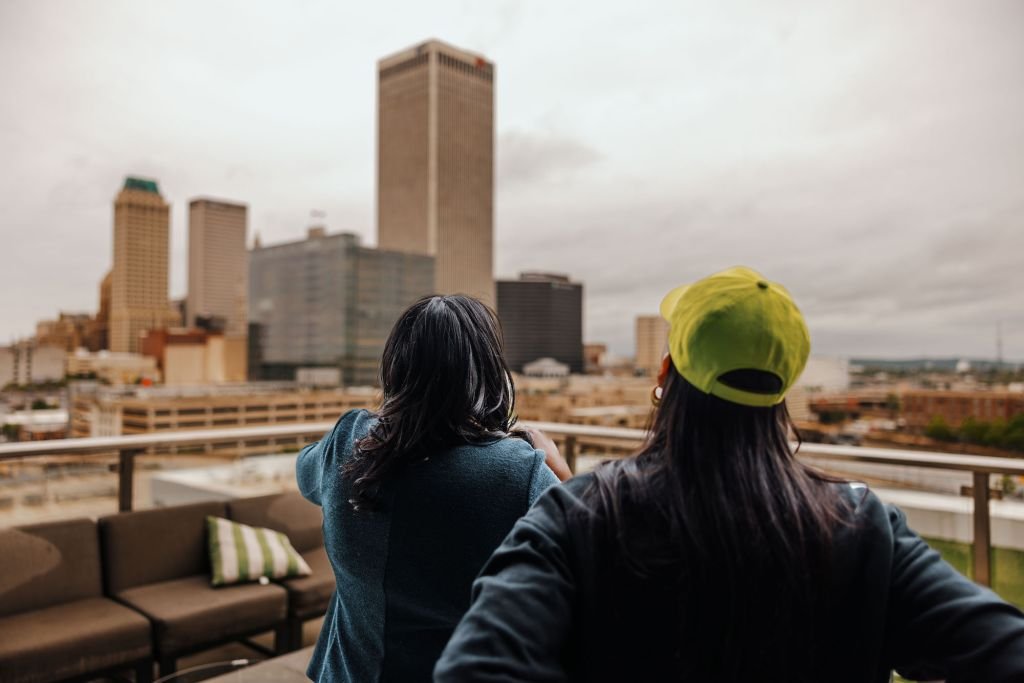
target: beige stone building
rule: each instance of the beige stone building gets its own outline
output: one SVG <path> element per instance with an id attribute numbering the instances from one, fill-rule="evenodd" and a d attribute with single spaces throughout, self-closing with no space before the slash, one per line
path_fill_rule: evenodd
<path id="1" fill-rule="evenodd" d="M 192 328 L 172 328 L 143 332 L 141 350 L 146 356 L 154 359 L 167 386 L 189 386 L 245 382 L 247 373 L 247 359 L 246 338 L 237 336 L 228 336 L 222 333 Z"/>
<path id="2" fill-rule="evenodd" d="M 493 272 L 494 152 L 494 65 L 481 56 L 432 40 L 382 59 L 378 64 L 378 176 L 377 189 L 378 241 L 381 249 L 436 256 L 435 288 L 438 293 L 462 293 L 477 296 L 493 307 L 495 301 Z"/>
<path id="3" fill-rule="evenodd" d="M 192 200 L 189 205 L 189 238 L 188 291 L 185 326 L 196 327 L 197 316 L 208 316 L 224 320 L 224 333 L 229 337 L 245 338 L 247 330 L 248 255 L 246 242 L 247 228 L 247 206 L 220 200 L 200 198 Z"/>
<path id="4" fill-rule="evenodd" d="M 60 312 L 57 319 L 43 320 L 37 322 L 36 327 L 35 342 L 39 345 L 57 346 L 71 352 L 80 347 L 87 346 L 89 329 L 93 319 L 89 314 Z"/>
<path id="5" fill-rule="evenodd" d="M 174 324 L 178 316 L 170 309 L 168 297 L 169 223 L 170 208 L 160 194 L 155 181 L 129 177 L 115 200 L 114 211 L 114 250 L 111 280 L 111 299 L 109 345 L 112 352 L 138 352 L 140 332 Z"/>
<path id="6" fill-rule="evenodd" d="M 636 353 L 635 366 L 638 373 L 651 377 L 656 377 L 660 369 L 662 359 L 667 351 L 667 343 L 669 324 L 659 315 L 642 315 L 636 317 Z"/>

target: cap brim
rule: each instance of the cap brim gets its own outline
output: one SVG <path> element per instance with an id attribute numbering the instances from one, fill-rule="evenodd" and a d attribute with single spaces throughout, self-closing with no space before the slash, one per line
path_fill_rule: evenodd
<path id="1" fill-rule="evenodd" d="M 660 314 L 662 318 L 671 323 L 671 316 L 679 301 L 683 296 L 690 285 L 682 285 L 670 291 L 663 299 L 660 305 Z"/>

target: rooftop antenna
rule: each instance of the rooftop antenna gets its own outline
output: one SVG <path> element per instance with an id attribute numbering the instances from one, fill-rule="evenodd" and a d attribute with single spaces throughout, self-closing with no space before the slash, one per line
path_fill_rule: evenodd
<path id="1" fill-rule="evenodd" d="M 1003 365 L 1003 349 L 1002 326 L 1001 319 L 997 323 L 997 333 L 996 338 L 997 354 L 996 358 L 997 364 L 997 368 L 1001 369 Z"/>

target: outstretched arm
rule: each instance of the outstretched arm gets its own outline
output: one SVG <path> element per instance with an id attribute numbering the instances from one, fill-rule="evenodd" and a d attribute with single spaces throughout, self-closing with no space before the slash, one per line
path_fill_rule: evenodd
<path id="1" fill-rule="evenodd" d="M 1024 681 L 1024 614 L 989 590 L 974 584 L 956 571 L 907 526 L 905 516 L 898 508 L 888 507 L 894 547 L 890 592 L 889 645 L 897 670 L 916 677 L 943 678 L 949 683 L 973 681 Z"/>

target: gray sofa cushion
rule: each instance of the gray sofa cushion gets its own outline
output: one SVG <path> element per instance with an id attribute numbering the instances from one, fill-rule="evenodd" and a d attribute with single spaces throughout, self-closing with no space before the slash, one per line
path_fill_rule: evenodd
<path id="1" fill-rule="evenodd" d="M 99 522 L 106 590 L 108 594 L 115 595 L 130 588 L 203 574 L 209 579 L 209 565 L 206 538 L 206 519 L 208 515 L 223 517 L 227 513 L 224 502 L 210 502 L 118 514 L 101 518 Z"/>
<path id="2" fill-rule="evenodd" d="M 126 607 L 106 598 L 93 597 L 0 618 L 0 679 L 6 683 L 39 683 L 60 680 L 135 662 L 151 656 L 150 625 L 146 618 Z"/>
<path id="3" fill-rule="evenodd" d="M 293 546 L 298 552 L 303 553 L 324 545 L 322 530 L 322 511 L 320 507 L 309 502 L 296 492 L 233 500 L 228 503 L 228 515 L 230 519 L 250 526 L 270 528 L 286 534 Z"/>
<path id="4" fill-rule="evenodd" d="M 287 592 L 276 584 L 250 584 L 211 588 L 208 574 L 189 577 L 134 587 L 115 594 L 116 598 L 147 616 L 153 623 L 154 645 L 159 656 L 173 656 L 208 643 L 213 643 L 271 628 L 285 619 L 287 607 Z"/>
<path id="5" fill-rule="evenodd" d="M 96 524 L 89 519 L 74 519 L 63 521 L 12 528 L 0 529 L 0 556 L 3 568 L 0 572 L 0 616 L 10 615 L 34 609 L 101 595 L 101 576 L 98 540 Z"/>

